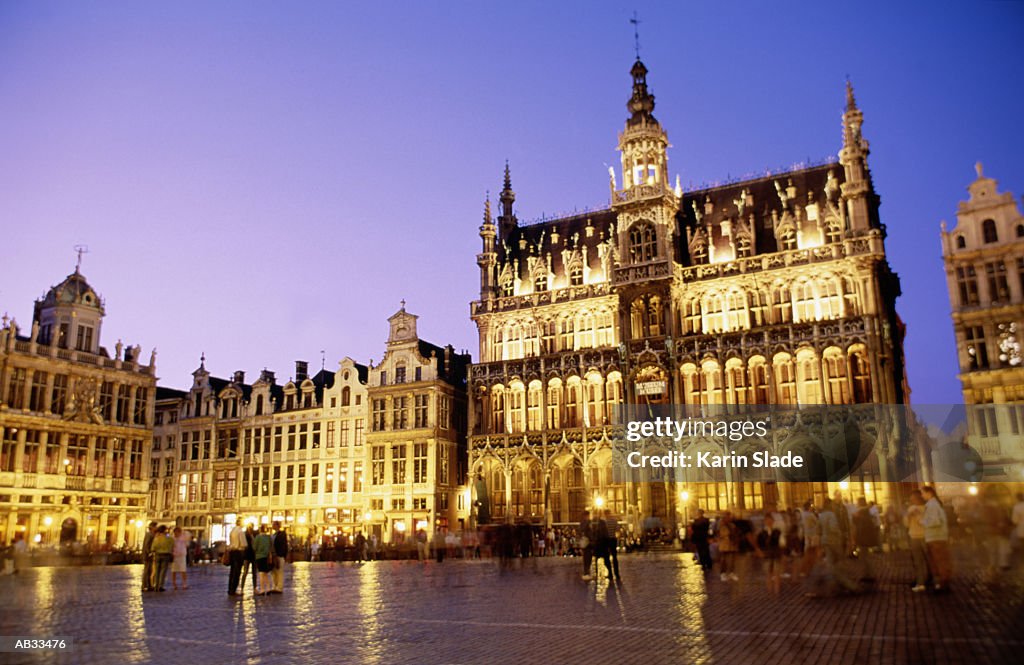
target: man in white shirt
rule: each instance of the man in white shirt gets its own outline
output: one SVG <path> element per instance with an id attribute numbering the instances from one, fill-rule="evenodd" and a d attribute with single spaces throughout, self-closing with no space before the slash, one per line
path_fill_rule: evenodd
<path id="1" fill-rule="evenodd" d="M 245 530 L 241 525 L 240 521 L 236 521 L 236 526 L 229 532 L 228 549 L 230 565 L 228 595 L 233 596 L 240 596 L 242 595 L 238 590 L 242 570 L 245 559 L 245 552 L 247 545 Z"/>

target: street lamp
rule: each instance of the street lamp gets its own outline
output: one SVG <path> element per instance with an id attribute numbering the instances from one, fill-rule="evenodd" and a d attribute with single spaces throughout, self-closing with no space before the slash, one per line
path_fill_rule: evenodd
<path id="1" fill-rule="evenodd" d="M 605 503 L 604 498 L 600 496 L 596 496 L 594 502 L 595 507 L 599 509 L 603 508 L 603 507 Z"/>

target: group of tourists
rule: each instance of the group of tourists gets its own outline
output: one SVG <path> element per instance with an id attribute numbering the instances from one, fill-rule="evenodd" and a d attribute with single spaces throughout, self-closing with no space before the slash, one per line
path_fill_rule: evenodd
<path id="1" fill-rule="evenodd" d="M 967 503 L 959 516 L 951 505 L 942 503 L 933 485 L 910 492 L 908 504 L 902 509 L 892 505 L 883 515 L 877 506 L 862 497 L 855 503 L 844 503 L 841 491 L 816 506 L 807 501 L 800 509 L 780 510 L 772 503 L 762 512 L 746 515 L 726 511 L 713 522 L 699 509 L 687 532 L 700 567 L 710 572 L 716 560 L 722 582 L 735 582 L 752 569 L 752 560 L 762 561 L 761 569 L 769 590 L 778 593 L 783 579 L 801 580 L 807 587 L 807 596 L 831 595 L 842 592 L 856 593 L 876 581 L 877 569 L 876 557 L 884 551 L 909 550 L 913 574 L 912 592 L 947 592 L 953 575 L 950 542 L 957 531 L 965 544 L 984 551 L 990 576 L 1009 567 L 1012 550 L 1024 554 L 1024 495 L 1019 495 L 1013 509 L 991 497 Z"/>
<path id="2" fill-rule="evenodd" d="M 230 567 L 228 583 L 228 595 L 237 598 L 242 597 L 247 577 L 251 574 L 254 594 L 260 596 L 282 593 L 284 588 L 284 569 L 289 553 L 289 541 L 287 533 L 279 521 L 273 521 L 272 529 L 263 523 L 257 529 L 252 526 L 243 527 L 239 520 L 230 532 L 227 546 L 222 561 Z"/>
<path id="3" fill-rule="evenodd" d="M 142 556 L 144 565 L 142 579 L 142 592 L 164 592 L 168 570 L 170 571 L 173 590 L 188 589 L 187 579 L 188 553 L 192 543 L 192 534 L 176 526 L 172 529 L 165 525 L 159 525 L 155 521 L 149 523 L 142 547 Z"/>

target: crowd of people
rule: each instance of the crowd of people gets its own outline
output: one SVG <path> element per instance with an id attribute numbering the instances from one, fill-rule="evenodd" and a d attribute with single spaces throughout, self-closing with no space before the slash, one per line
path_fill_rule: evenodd
<path id="1" fill-rule="evenodd" d="M 700 509 L 685 533 L 695 552 L 695 560 L 708 572 L 717 562 L 720 580 L 735 583 L 755 568 L 751 563 L 757 560 L 769 590 L 778 593 L 783 580 L 794 580 L 806 585 L 808 597 L 860 592 L 876 581 L 877 567 L 876 557 L 883 552 L 909 551 L 914 577 L 911 590 L 916 593 L 928 591 L 948 592 L 953 573 L 950 545 L 954 537 L 983 558 L 989 577 L 1009 569 L 1013 552 L 1024 558 L 1024 494 L 1018 495 L 1016 505 L 1011 508 L 991 496 L 966 502 L 958 512 L 951 504 L 942 502 L 933 486 L 925 486 L 910 493 L 906 506 L 891 505 L 885 512 L 862 497 L 855 503 L 845 502 L 841 491 L 813 506 L 809 501 L 798 509 L 781 510 L 771 503 L 763 512 L 745 515 L 727 511 L 712 521 Z"/>

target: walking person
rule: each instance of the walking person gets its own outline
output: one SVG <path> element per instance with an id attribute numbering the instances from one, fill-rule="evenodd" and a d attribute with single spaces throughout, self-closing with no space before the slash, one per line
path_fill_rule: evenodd
<path id="1" fill-rule="evenodd" d="M 184 531 L 179 527 L 175 527 L 173 532 L 174 536 L 173 559 L 171 566 L 172 585 L 175 590 L 179 589 L 177 579 L 180 574 L 181 577 L 182 589 L 188 589 L 187 578 L 187 561 L 188 551 L 191 539 L 189 533 Z"/>
<path id="2" fill-rule="evenodd" d="M 812 507 L 811 501 L 806 501 L 801 514 L 801 528 L 804 540 L 803 557 L 800 576 L 807 577 L 813 569 L 819 558 L 821 549 L 821 536 L 819 519 Z"/>
<path id="3" fill-rule="evenodd" d="M 604 518 L 607 528 L 607 549 L 612 565 L 612 571 L 616 581 L 620 580 L 618 557 L 617 558 L 618 541 L 619 523 L 610 510 L 607 508 L 604 512 Z"/>
<path id="4" fill-rule="evenodd" d="M 153 579 L 153 587 L 155 591 L 161 592 L 165 591 L 166 576 L 174 555 L 175 544 L 174 539 L 169 536 L 165 525 L 160 525 L 154 535 L 151 547 L 155 567 Z"/>
<path id="5" fill-rule="evenodd" d="M 614 578 L 614 572 L 611 564 L 609 551 L 610 539 L 608 526 L 606 520 L 601 516 L 601 512 L 596 514 L 597 520 L 591 523 L 594 543 L 594 549 L 597 559 L 597 563 L 595 567 L 595 571 L 599 576 L 600 568 L 600 561 L 604 561 L 605 567 L 609 578 Z"/>
<path id="6" fill-rule="evenodd" d="M 229 533 L 228 548 L 228 552 L 230 569 L 227 595 L 235 597 L 242 595 L 239 591 L 239 583 L 244 562 L 247 543 L 245 536 L 245 529 L 241 526 L 239 520 Z"/>
<path id="7" fill-rule="evenodd" d="M 855 553 L 861 566 L 861 580 L 875 581 L 875 573 L 873 560 L 874 550 L 880 546 L 880 540 L 879 527 L 871 513 L 865 498 L 861 497 L 858 501 L 858 510 L 853 517 L 852 531 L 854 539 Z"/>
<path id="8" fill-rule="evenodd" d="M 719 521 L 715 535 L 720 561 L 720 581 L 738 581 L 739 578 L 735 571 L 736 567 L 736 559 L 739 542 L 739 534 L 733 522 L 731 512 L 726 511 Z"/>
<path id="9" fill-rule="evenodd" d="M 847 591 L 854 592 L 858 590 L 858 584 L 848 577 L 842 567 L 847 555 L 846 542 L 841 529 L 835 511 L 845 512 L 846 508 L 841 502 L 835 507 L 832 500 L 826 498 L 818 515 L 823 561 L 819 573 L 813 577 L 813 591 L 806 595 L 813 597 L 833 593 L 837 586 Z"/>
<path id="10" fill-rule="evenodd" d="M 254 578 L 258 571 L 259 583 L 256 595 L 267 595 L 271 590 L 270 574 L 275 562 L 273 540 L 268 532 L 266 525 L 261 525 L 253 540 L 254 570 Z"/>
<path id="11" fill-rule="evenodd" d="M 759 553 L 765 560 L 765 570 L 768 590 L 775 595 L 780 592 L 782 565 L 781 561 L 783 533 L 777 524 L 774 513 L 765 513 L 763 527 L 757 537 L 757 544 Z"/>
<path id="12" fill-rule="evenodd" d="M 922 490 L 922 495 L 926 502 L 921 522 L 924 529 L 924 537 L 929 567 L 933 580 L 933 590 L 938 593 L 947 591 L 951 576 L 951 566 L 949 544 L 949 527 L 947 513 L 937 496 L 934 486 L 924 486 Z"/>
<path id="13" fill-rule="evenodd" d="M 273 554 L 274 562 L 271 568 L 273 587 L 268 593 L 279 594 L 283 593 L 285 572 L 285 567 L 289 550 L 288 536 L 280 521 L 275 521 L 273 524 L 275 531 L 273 538 Z"/>
<path id="14" fill-rule="evenodd" d="M 366 557 L 367 540 L 361 531 L 359 531 L 356 536 L 354 541 L 355 557 L 357 563 L 362 563 Z"/>
<path id="15" fill-rule="evenodd" d="M 704 572 L 711 570 L 712 566 L 712 560 L 710 550 L 710 529 L 711 525 L 710 520 L 706 517 L 703 510 L 697 509 L 697 515 L 691 525 L 691 539 L 695 546 L 698 562 Z"/>
<path id="16" fill-rule="evenodd" d="M 582 579 L 588 581 L 592 579 L 590 572 L 594 548 L 591 520 L 589 510 L 584 510 L 582 518 L 579 525 L 579 532 L 577 540 L 577 544 L 582 551 L 583 559 L 583 572 Z"/>
<path id="17" fill-rule="evenodd" d="M 151 521 L 148 526 L 146 534 L 143 541 L 141 553 L 144 567 L 142 577 L 142 591 L 153 591 L 153 572 L 154 570 L 152 552 L 152 544 L 157 528 L 157 522 Z"/>
<path id="18" fill-rule="evenodd" d="M 927 554 L 924 536 L 924 528 L 921 522 L 924 512 L 925 501 L 920 490 L 912 490 L 910 497 L 910 504 L 907 509 L 904 521 L 908 534 L 911 557 L 915 580 L 911 590 L 916 593 L 926 591 L 929 580 L 929 573 L 927 559 Z"/>

